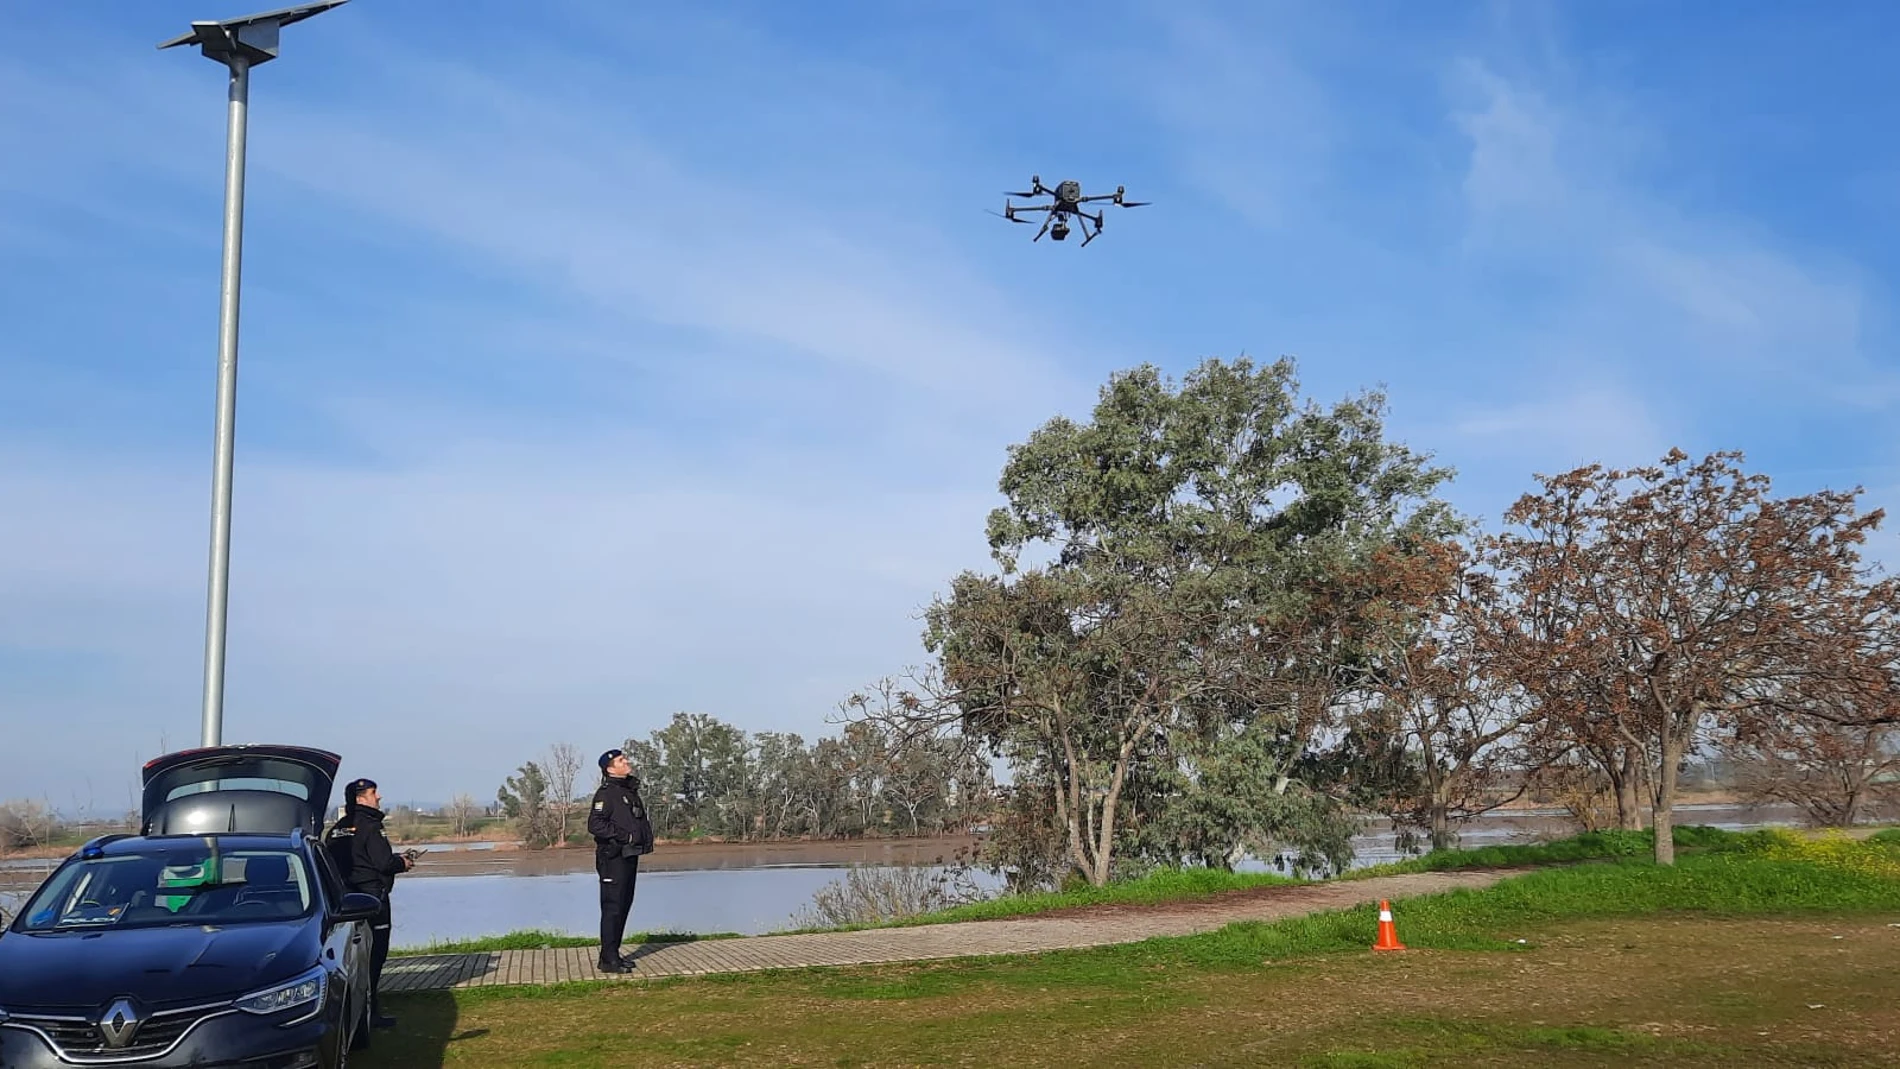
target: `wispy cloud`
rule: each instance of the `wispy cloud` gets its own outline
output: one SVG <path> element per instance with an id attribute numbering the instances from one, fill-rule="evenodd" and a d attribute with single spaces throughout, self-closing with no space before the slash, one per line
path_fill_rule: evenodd
<path id="1" fill-rule="evenodd" d="M 357 82 L 409 83 L 374 107 L 275 95 L 253 144 L 254 233 L 294 234 L 329 259 L 348 247 L 406 265 L 428 256 L 433 278 L 352 265 L 383 289 L 413 287 L 425 309 L 447 281 L 497 291 L 498 301 L 455 305 L 452 329 L 434 339 L 414 307 L 378 321 L 377 356 L 402 362 L 381 382 L 362 354 L 326 352 L 335 337 L 365 337 L 343 304 L 330 324 L 296 307 L 293 277 L 354 294 L 365 281 L 311 276 L 311 264 L 252 267 L 247 309 L 276 307 L 308 324 L 301 333 L 254 311 L 248 321 L 231 610 L 231 737 L 285 735 L 358 753 L 371 736 L 385 753 L 431 753 L 444 767 L 412 772 L 407 790 L 427 795 L 493 781 L 546 741 L 641 734 L 680 708 L 706 708 L 750 726 L 818 730 L 835 700 L 868 677 L 915 659 L 918 610 L 958 567 L 983 563 L 981 524 L 1008 441 L 1093 389 L 1071 366 L 1083 337 L 1051 333 L 957 254 L 947 236 L 883 208 L 789 199 L 775 192 L 766 162 L 751 176 L 698 167 L 618 99 L 606 70 L 506 81 L 442 60 L 422 80 L 370 63 Z M 110 710 L 93 694 L 53 688 L 6 698 L 22 714 L 93 733 L 129 716 L 193 724 L 202 629 L 206 482 L 202 449 L 170 443 L 141 457 L 19 438 L 0 442 L 1 491 L 23 523 L 0 528 L 0 646 L 91 651 L 139 707 Z M 467 372 L 494 383 L 564 368 L 583 392 L 535 414 L 503 397 L 427 396 L 458 361 L 433 349 L 467 340 Z M 293 408 L 322 420 L 344 454 L 270 445 L 272 415 Z M 101 120 L 98 167 L 140 167 L 139 141 L 82 93 L 75 112 Z M 48 753 L 0 756 L 0 782 L 46 775 Z M 170 75 L 140 98 L 158 112 L 189 107 Z M 34 96 L 44 126 L 65 102 L 43 89 Z M 826 90 L 868 107 L 842 72 Z M 84 752 L 55 725 L 47 738 L 54 751 Z"/>
<path id="2" fill-rule="evenodd" d="M 1055 412 L 1083 413 L 1107 372 L 1147 358 L 1178 369 L 1206 354 L 1294 352 L 1316 396 L 1388 383 L 1397 433 L 1459 468 L 1458 506 L 1493 516 L 1542 469 L 1650 461 L 1665 448 L 1743 447 L 1771 470 L 1822 467 L 1874 449 L 1894 402 L 1885 275 L 1848 241 L 1653 181 L 1663 162 L 1695 170 L 1695 150 L 1636 89 L 1575 63 L 1560 20 L 1513 4 L 1498 22 L 1398 4 L 1378 24 L 1332 9 L 1130 3 L 1055 40 L 897 5 L 838 26 L 767 4 L 720 14 L 615 4 L 481 5 L 420 55 L 404 32 L 421 9 L 356 4 L 299 37 L 297 60 L 265 67 L 255 82 L 230 669 L 231 737 L 293 737 L 390 762 L 421 798 L 490 785 L 545 743 L 643 732 L 678 708 L 706 709 L 750 727 L 814 731 L 843 692 L 919 656 L 915 613 L 959 567 L 985 564 L 981 525 L 1007 447 Z M 0 244 L 12 269 L 0 281 L 0 502 L 0 666 L 0 715 L 35 726 L 31 746 L 0 749 L 0 797 L 15 783 L 78 782 L 106 743 L 129 750 L 193 741 L 201 654 L 222 109 L 217 69 L 138 38 L 120 68 L 49 52 L 0 59 Z M 1040 243 L 979 213 L 1010 185 L 1055 167 L 1156 200 L 1086 251 Z M 89 15 L 47 11 L 47 35 L 71 34 Z"/>
<path id="3" fill-rule="evenodd" d="M 1466 61 L 1456 80 L 1464 98 L 1455 118 L 1470 147 L 1464 189 L 1470 214 L 1467 250 L 1502 255 L 1513 265 L 1535 262 L 1532 272 L 1555 280 L 1565 290 L 1552 322 L 1574 344 L 1585 337 L 1599 343 L 1604 363 L 1643 366 L 1651 377 L 1701 392 L 1709 401 L 1728 405 L 1738 396 L 1785 399 L 1791 388 L 1826 403 L 1880 410 L 1900 402 L 1900 368 L 1875 359 L 1865 332 L 1866 296 L 1855 273 L 1825 254 L 1803 255 L 1722 216 L 1649 193 L 1619 167 L 1648 136 L 1624 108 L 1597 114 L 1582 102 L 1566 108 L 1533 86 L 1503 78 L 1481 62 Z"/>
<path id="4" fill-rule="evenodd" d="M 1347 124 L 1330 95 L 1278 31 L 1295 22 L 1283 11 L 1256 10 L 1244 16 L 1230 9 L 1217 14 L 1190 4 L 1170 4 L 1139 9 L 1143 45 L 1116 74 L 1132 89 L 1131 97 L 1167 130 L 1176 153 L 1172 164 L 1184 180 L 1251 225 L 1275 231 L 1303 215 L 1322 185 Z"/>
<path id="5" fill-rule="evenodd" d="M 1518 463 L 1580 465 L 1604 461 L 1621 464 L 1649 462 L 1668 448 L 1668 439 L 1642 399 L 1625 391 L 1584 385 L 1555 398 L 1520 402 L 1466 415 L 1455 423 L 1456 432 L 1484 442 L 1486 447 L 1512 456 Z"/>

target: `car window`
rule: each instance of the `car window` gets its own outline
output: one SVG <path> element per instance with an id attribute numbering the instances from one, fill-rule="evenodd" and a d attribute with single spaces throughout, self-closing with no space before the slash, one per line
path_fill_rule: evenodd
<path id="1" fill-rule="evenodd" d="M 259 790 L 288 794 L 301 800 L 309 800 L 309 790 L 304 784 L 290 780 L 258 777 L 228 777 L 184 783 L 171 789 L 165 796 L 167 801 L 194 794 L 238 790 Z"/>
<path id="2" fill-rule="evenodd" d="M 288 849 L 222 849 L 214 841 L 194 840 L 184 843 L 149 844 L 133 852 L 73 860 L 55 872 L 19 912 L 22 931 L 56 931 L 148 927 L 182 924 L 221 925 L 290 918 L 306 915 L 315 899 L 310 872 L 302 857 Z"/>
<path id="3" fill-rule="evenodd" d="M 320 846 L 311 851 L 311 856 L 315 859 L 321 885 L 326 901 L 334 907 L 339 906 L 346 889 L 331 857 L 327 850 Z"/>

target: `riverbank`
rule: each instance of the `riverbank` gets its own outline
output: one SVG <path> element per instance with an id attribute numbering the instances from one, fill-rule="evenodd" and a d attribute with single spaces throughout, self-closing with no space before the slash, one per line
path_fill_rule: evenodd
<path id="1" fill-rule="evenodd" d="M 1629 1063 L 1667 1065 L 1891 1064 L 1891 1037 L 1900 1026 L 1900 975 L 1890 965 L 1900 942 L 1900 845 L 1774 832 L 1729 835 L 1699 831 L 1682 838 L 1679 864 L 1660 869 L 1638 855 L 1498 877 L 1488 888 L 1392 899 L 1404 953 L 1373 955 L 1375 910 L 1329 910 L 1093 949 L 915 964 L 788 969 L 709 979 L 606 980 L 557 986 L 497 987 L 391 996 L 403 1027 L 381 1035 L 358 1066 L 442 1065 L 452 1040 L 457 1066 L 936 1063 L 953 1046 L 959 1059 L 991 1064 L 1064 1064 L 1105 1059 L 1162 1064 L 1477 1065 Z M 1181 908 L 1100 906 L 1159 925 Z M 1322 889 L 1289 886 L 1251 892 L 1264 898 Z M 903 932 L 948 937 L 975 924 Z M 1096 927 L 1109 915 L 1085 910 L 1072 921 Z M 985 927 L 1050 924 L 1048 919 L 984 923 Z M 747 939 L 703 946 L 735 953 Z M 1335 895 L 1372 879 L 1328 884 Z"/>
<path id="2" fill-rule="evenodd" d="M 810 839 L 734 842 L 702 839 L 658 841 L 656 852 L 642 863 L 653 870 L 747 868 L 770 865 L 928 864 L 940 856 L 947 859 L 979 842 L 981 837 L 970 833 L 939 836 L 819 840 Z M 517 840 L 489 835 L 393 837 L 398 848 L 415 846 L 426 850 L 431 860 L 474 854 L 553 859 L 545 862 L 548 871 L 573 871 L 591 864 L 591 845 L 572 843 L 536 850 L 527 849 Z M 1469 833 L 1510 826 L 1532 836 L 1548 838 L 1574 833 L 1576 825 L 1563 810 L 1519 799 L 1464 826 Z M 1800 824 L 1803 816 L 1796 807 L 1782 804 L 1748 805 L 1730 791 L 1700 791 L 1682 795 L 1676 809 L 1689 818 L 1678 823 L 1696 823 L 1695 813 L 1716 809 L 1731 811 L 1752 822 Z M 15 861 L 64 859 L 84 841 L 83 837 L 50 846 L 0 851 L 0 865 Z M 1365 834 L 1391 834 L 1382 817 L 1361 813 Z M 1891 818 L 1900 814 L 1871 813 L 1869 818 Z"/>

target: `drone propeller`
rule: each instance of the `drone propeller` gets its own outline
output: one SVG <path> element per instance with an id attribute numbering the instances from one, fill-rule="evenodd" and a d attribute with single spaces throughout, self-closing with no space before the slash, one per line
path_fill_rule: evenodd
<path id="1" fill-rule="evenodd" d="M 1154 202 L 1117 201 L 1118 206 L 1127 207 L 1133 207 L 1146 206 Z"/>
<path id="2" fill-rule="evenodd" d="M 1026 219 L 1017 217 L 996 212 L 991 209 L 984 209 L 987 213 L 1014 223 L 1029 225 L 1033 221 Z"/>
<path id="3" fill-rule="evenodd" d="M 1031 198 L 1041 195 L 1033 192 L 1011 191 L 1006 191 L 1005 196 L 1024 198 Z"/>

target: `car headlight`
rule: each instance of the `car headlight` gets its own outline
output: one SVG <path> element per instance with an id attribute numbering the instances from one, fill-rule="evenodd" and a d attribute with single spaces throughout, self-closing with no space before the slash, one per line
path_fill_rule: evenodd
<path id="1" fill-rule="evenodd" d="M 286 983 L 242 997 L 234 1002 L 236 1008 L 248 1013 L 263 1015 L 277 1013 L 322 1000 L 328 974 L 319 966 Z"/>

